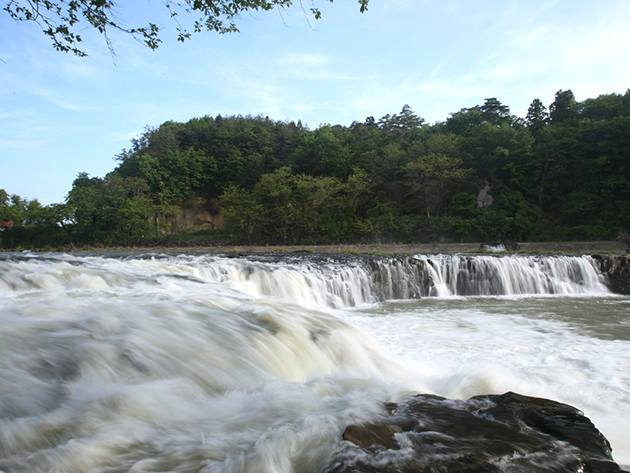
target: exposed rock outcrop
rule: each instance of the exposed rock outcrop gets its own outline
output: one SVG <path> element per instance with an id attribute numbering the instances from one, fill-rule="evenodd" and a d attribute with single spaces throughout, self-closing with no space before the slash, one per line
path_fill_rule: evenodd
<path id="1" fill-rule="evenodd" d="M 630 256 L 626 255 L 593 255 L 593 258 L 597 260 L 601 271 L 605 274 L 609 286 L 612 291 L 619 294 L 630 295 Z"/>
<path id="2" fill-rule="evenodd" d="M 494 200 L 494 199 L 489 193 L 491 189 L 490 185 L 486 183 L 484 187 L 479 191 L 477 198 L 477 206 L 480 208 L 486 208 L 491 206 Z"/>
<path id="3" fill-rule="evenodd" d="M 588 419 L 578 410 L 570 406 L 545 399 L 529 397 L 509 392 L 502 395 L 477 396 L 465 401 L 457 401 L 430 395 L 419 395 L 409 398 L 397 405 L 387 404 L 387 409 L 390 413 L 379 423 L 348 426 L 343 435 L 345 441 L 325 472 L 332 473 L 505 472 L 577 472 L 610 473 L 623 471 L 612 459 L 610 444 Z"/>
<path id="4" fill-rule="evenodd" d="M 175 221 L 174 232 L 180 232 L 185 231 L 194 232 L 202 230 L 215 229 L 223 228 L 223 217 L 218 202 L 208 202 L 204 197 L 196 197 L 188 200 L 180 205 L 180 211 L 175 217 Z"/>

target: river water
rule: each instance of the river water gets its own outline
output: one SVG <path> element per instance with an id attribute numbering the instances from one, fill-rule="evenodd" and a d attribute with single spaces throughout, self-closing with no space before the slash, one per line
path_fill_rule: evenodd
<path id="1" fill-rule="evenodd" d="M 342 430 L 349 424 L 377 419 L 385 401 L 397 401 L 418 391 L 463 399 L 476 395 L 511 391 L 568 403 L 582 410 L 611 442 L 616 462 L 630 466 L 630 298 L 610 294 L 589 257 L 552 257 L 436 255 L 411 258 L 341 258 L 307 255 L 229 257 L 198 254 L 83 255 L 4 253 L 0 263 L 0 472 L 318 472 L 340 447 Z"/>

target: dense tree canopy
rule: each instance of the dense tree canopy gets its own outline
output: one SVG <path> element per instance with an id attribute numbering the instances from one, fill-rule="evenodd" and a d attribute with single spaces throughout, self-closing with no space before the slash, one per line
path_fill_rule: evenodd
<path id="1" fill-rule="evenodd" d="M 71 52 L 79 56 L 87 55 L 79 46 L 82 41 L 81 32 L 91 28 L 102 34 L 111 50 L 112 46 L 108 33 L 112 31 L 119 31 L 130 35 L 143 42 L 152 49 L 156 49 L 162 41 L 160 27 L 155 23 L 148 21 L 142 26 L 127 26 L 124 19 L 119 20 L 118 9 L 123 2 L 110 0 L 10 0 L 3 9 L 14 19 L 20 21 L 34 22 L 40 26 L 43 33 L 51 39 L 55 50 L 66 52 Z M 153 4 L 166 9 L 176 25 L 177 41 L 185 41 L 194 33 L 206 30 L 222 34 L 238 31 L 236 20 L 245 13 L 259 11 L 266 11 L 276 8 L 285 8 L 292 5 L 292 0 L 164 0 Z M 309 10 L 315 19 L 321 18 L 321 13 L 313 1 Z M 359 0 L 360 12 L 366 12 L 368 5 L 368 0 Z M 182 26 L 185 23 L 192 23 L 191 27 Z"/>
<path id="2" fill-rule="evenodd" d="M 216 216 L 204 235 L 241 243 L 328 243 L 365 241 L 428 242 L 437 240 L 498 242 L 504 240 L 613 239 L 619 231 L 630 228 L 630 93 L 604 95 L 577 103 L 571 90 L 557 92 L 554 103 L 547 109 L 538 98 L 532 101 L 525 120 L 514 116 L 497 98 L 486 99 L 484 104 L 456 111 L 444 121 L 429 125 L 406 104 L 400 112 L 353 122 L 349 127 L 325 124 L 311 131 L 298 121 L 276 121 L 264 116 L 207 116 L 180 123 L 169 121 L 155 128 L 149 128 L 116 157 L 119 165 L 102 179 L 79 173 L 64 203 L 46 207 L 0 190 L 0 221 L 12 219 L 15 225 L 2 235 L 4 247 L 26 244 L 34 246 L 67 244 L 133 244 L 162 241 L 172 235 L 178 238 L 190 228 L 182 216 L 191 207 L 196 214 Z"/>

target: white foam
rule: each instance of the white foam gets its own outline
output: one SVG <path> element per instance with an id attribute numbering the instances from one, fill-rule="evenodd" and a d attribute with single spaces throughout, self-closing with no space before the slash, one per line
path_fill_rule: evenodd
<path id="1" fill-rule="evenodd" d="M 161 256 L 123 259 L 58 255 L 0 260 L 0 471 L 82 471 L 111 468 L 129 471 L 172 471 L 179 467 L 200 471 L 317 471 L 335 447 L 346 424 L 378 417 L 383 401 L 400 399 L 413 392 L 431 392 L 455 398 L 510 390 L 567 402 L 584 410 L 611 441 L 618 461 L 630 463 L 628 434 L 618 427 L 630 424 L 629 341 L 612 335 L 630 330 L 623 316 L 628 301 L 595 291 L 568 294 L 533 300 L 525 294 L 497 297 L 440 297 L 375 304 L 379 298 L 405 298 L 419 295 L 422 280 L 413 261 L 379 260 L 371 268 L 358 261 L 309 263 L 308 259 L 269 262 L 206 256 Z M 590 261 L 570 261 L 577 288 L 597 287 L 598 277 L 584 283 Z M 582 312 L 622 314 L 598 328 L 578 319 Z M 465 264 L 463 258 L 436 269 L 451 295 L 450 275 Z M 544 266 L 545 262 L 515 262 L 518 267 Z M 340 312 L 356 305 L 360 310 Z"/>

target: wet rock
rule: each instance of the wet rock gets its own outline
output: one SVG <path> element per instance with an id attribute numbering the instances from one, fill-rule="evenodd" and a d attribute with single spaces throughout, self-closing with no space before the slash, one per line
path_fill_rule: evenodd
<path id="1" fill-rule="evenodd" d="M 626 295 L 630 294 L 630 257 L 626 255 L 595 255 L 591 256 L 598 262 L 601 271 L 605 274 L 609 287 L 613 292 Z"/>
<path id="2" fill-rule="evenodd" d="M 578 410 L 570 406 L 545 399 L 524 396 L 509 392 L 503 395 L 476 396 L 466 401 L 451 400 L 432 395 L 418 395 L 401 402 L 382 422 L 349 426 L 344 433 L 342 446 L 324 471 L 329 473 L 506 472 L 548 472 L 617 473 L 622 471 L 612 458 L 610 444 L 588 419 Z"/>
<path id="3" fill-rule="evenodd" d="M 379 451 L 390 449 L 399 449 L 400 447 L 394 437 L 394 435 L 403 432 L 399 426 L 391 424 L 364 424 L 362 425 L 351 425 L 347 427 L 343 434 L 343 439 L 368 450 Z"/>

